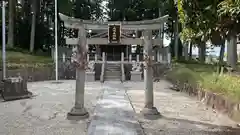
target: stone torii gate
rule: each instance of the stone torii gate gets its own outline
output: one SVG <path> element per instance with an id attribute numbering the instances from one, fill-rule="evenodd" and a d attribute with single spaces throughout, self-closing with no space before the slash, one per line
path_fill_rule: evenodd
<path id="1" fill-rule="evenodd" d="M 153 35 L 151 30 L 159 30 L 162 23 L 167 22 L 168 16 L 161 17 L 151 20 L 138 21 L 130 22 L 125 21 L 121 22 L 98 22 L 94 21 L 77 19 L 61 14 L 59 14 L 61 20 L 64 21 L 64 25 L 66 28 L 79 29 L 77 40 L 73 38 L 65 41 L 72 44 L 77 44 L 77 48 L 73 56 L 73 60 L 75 64 L 76 68 L 76 85 L 75 102 L 74 106 L 68 114 L 69 116 L 73 116 L 88 117 L 89 115 L 87 111 L 84 106 L 85 73 L 88 66 L 87 58 L 88 44 L 102 44 L 106 45 L 111 44 L 118 43 L 125 45 L 130 45 L 135 44 L 144 45 L 144 76 L 145 88 L 144 86 L 145 92 L 145 106 L 142 111 L 143 114 L 152 115 L 157 115 L 159 114 L 158 110 L 154 107 L 153 98 L 153 81 L 152 77 L 153 73 L 152 65 L 153 67 L 152 56 L 152 49 L 153 45 L 161 45 L 160 39 L 152 39 Z M 109 38 L 86 38 L 86 30 L 108 30 Z M 142 31 L 142 38 L 122 38 L 121 33 L 122 30 L 136 31 Z"/>

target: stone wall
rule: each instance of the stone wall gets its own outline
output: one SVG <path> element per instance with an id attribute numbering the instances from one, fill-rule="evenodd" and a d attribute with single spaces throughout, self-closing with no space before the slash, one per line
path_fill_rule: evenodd
<path id="1" fill-rule="evenodd" d="M 20 74 L 23 78 L 29 82 L 39 81 L 50 80 L 55 80 L 55 67 L 53 66 L 48 66 L 50 67 L 33 68 L 29 68 L 17 69 L 7 70 L 7 74 L 6 72 L 7 77 L 19 76 L 17 75 Z M 58 71 L 58 75 L 60 80 L 75 79 L 76 79 L 76 72 L 75 68 L 71 64 L 67 66 L 66 64 L 62 63 L 61 62 Z M 101 64 L 95 64 L 95 76 L 96 80 L 98 80 L 100 79 L 101 69 Z M 2 71 L 0 71 L 0 78 L 2 81 Z"/>
<path id="2" fill-rule="evenodd" d="M 30 82 L 35 81 L 54 80 L 55 80 L 55 67 L 53 66 L 48 66 L 50 67 L 34 68 L 27 68 L 21 69 L 7 70 L 7 76 L 16 76 L 19 74 L 25 79 L 29 81 Z M 60 80 L 65 79 L 63 80 L 70 79 L 75 79 L 76 71 L 72 64 L 70 63 L 65 62 L 65 63 L 60 62 L 59 65 L 58 73 L 59 77 Z M 165 71 L 166 71 L 165 67 L 160 64 L 156 64 L 153 68 L 154 72 L 154 78 L 160 78 Z M 124 64 L 124 68 L 125 72 L 126 80 L 130 80 L 131 76 L 130 71 L 131 73 L 132 65 L 133 64 Z M 96 63 L 94 67 L 95 72 L 95 76 L 96 80 L 100 80 L 101 70 L 101 63 Z M 2 73 L 0 70 L 0 79 L 2 79 Z"/>

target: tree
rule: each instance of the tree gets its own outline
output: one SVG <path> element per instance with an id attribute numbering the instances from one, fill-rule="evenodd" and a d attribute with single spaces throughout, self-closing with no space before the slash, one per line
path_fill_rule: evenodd
<path id="1" fill-rule="evenodd" d="M 210 1 L 204 0 L 198 1 L 200 0 L 179 0 L 178 4 L 179 12 L 178 12 L 183 30 L 181 35 L 183 40 L 189 40 L 195 44 L 197 44 L 199 48 L 199 54 L 200 60 L 201 62 L 205 62 L 206 45 L 206 41 L 210 40 L 214 31 L 216 31 L 217 25 L 218 20 L 217 11 L 218 0 Z M 214 33 L 215 37 L 216 33 Z"/>
<path id="2" fill-rule="evenodd" d="M 157 0 L 124 0 L 118 1 L 114 0 L 110 0 L 107 6 L 109 9 L 108 13 L 109 19 L 109 20 L 114 21 L 118 20 L 119 21 L 125 20 L 128 21 L 135 21 L 140 20 L 157 18 L 159 13 L 159 1 Z"/>
<path id="3" fill-rule="evenodd" d="M 34 49 L 35 40 L 35 36 L 36 24 L 37 10 L 39 3 L 38 5 L 39 1 L 37 0 L 32 0 L 32 18 L 31 31 L 30 46 L 30 52 L 33 53 Z"/>
<path id="4" fill-rule="evenodd" d="M 218 6 L 218 16 L 220 17 L 221 29 L 225 29 L 226 30 L 227 46 L 227 63 L 234 69 L 238 68 L 237 67 L 237 51 L 236 40 L 236 36 L 239 32 L 240 31 L 239 27 L 239 23 L 240 7 L 240 1 L 238 0 L 224 0 L 220 2 Z"/>
<path id="5" fill-rule="evenodd" d="M 8 32 L 8 43 L 7 43 L 9 47 L 12 47 L 10 48 L 14 47 L 14 26 L 15 20 L 14 22 L 15 18 L 15 14 L 16 4 L 16 0 L 9 0 L 9 17 Z"/>
<path id="6" fill-rule="evenodd" d="M 77 0 L 71 4 L 73 4 L 73 9 L 72 7 L 73 11 L 74 17 L 83 19 L 88 20 L 95 20 L 99 19 L 102 15 L 103 14 L 102 11 L 102 6 L 101 4 L 103 0 L 97 0 L 93 1 L 87 0 Z"/>

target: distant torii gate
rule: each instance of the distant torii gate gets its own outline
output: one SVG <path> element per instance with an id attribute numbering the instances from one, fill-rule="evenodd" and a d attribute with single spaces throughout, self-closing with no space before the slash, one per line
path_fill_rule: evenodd
<path id="1" fill-rule="evenodd" d="M 78 29 L 79 30 L 77 39 L 71 38 L 73 39 L 67 39 L 66 42 L 68 44 L 78 44 L 77 49 L 75 53 L 74 62 L 76 66 L 76 86 L 75 101 L 75 105 L 67 115 L 73 116 L 88 117 L 89 115 L 87 111 L 84 106 L 85 76 L 86 69 L 88 65 L 87 60 L 87 48 L 88 44 L 106 44 L 104 45 L 118 43 L 125 45 L 130 45 L 135 44 L 144 45 L 144 66 L 145 98 L 145 105 L 142 111 L 143 114 L 153 115 L 157 115 L 159 114 L 158 110 L 154 107 L 153 102 L 153 78 L 152 80 L 153 73 L 152 64 L 153 66 L 152 59 L 152 48 L 153 44 L 156 45 L 162 45 L 160 41 L 161 39 L 152 39 L 152 30 L 159 30 L 162 23 L 166 22 L 169 16 L 164 16 L 156 19 L 150 20 L 139 21 L 129 22 L 124 21 L 122 22 L 117 21 L 105 22 L 102 23 L 94 21 L 76 19 L 62 14 L 58 14 L 63 22 L 64 20 L 64 26 L 68 28 Z M 109 38 L 86 38 L 86 30 L 108 30 Z M 141 38 L 121 38 L 121 30 L 135 30 L 142 31 L 143 33 Z"/>

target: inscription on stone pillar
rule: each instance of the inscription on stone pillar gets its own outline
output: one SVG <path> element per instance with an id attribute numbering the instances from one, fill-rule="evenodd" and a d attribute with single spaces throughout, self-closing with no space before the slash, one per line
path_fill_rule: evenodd
<path id="1" fill-rule="evenodd" d="M 119 24 L 109 24 L 108 27 L 109 25 L 108 30 L 108 39 L 109 43 L 120 43 L 121 35 L 121 25 Z"/>

